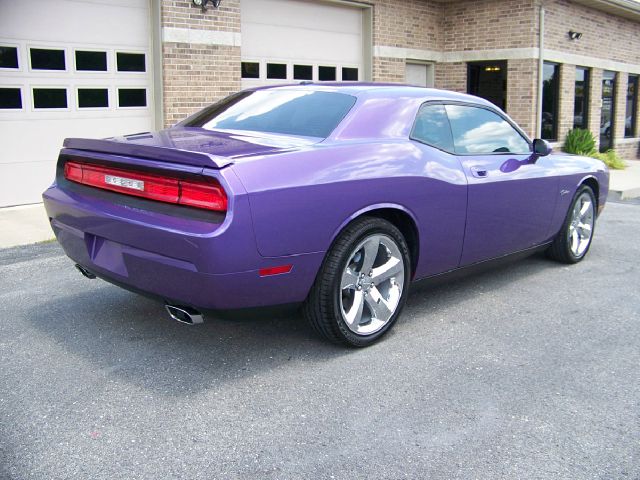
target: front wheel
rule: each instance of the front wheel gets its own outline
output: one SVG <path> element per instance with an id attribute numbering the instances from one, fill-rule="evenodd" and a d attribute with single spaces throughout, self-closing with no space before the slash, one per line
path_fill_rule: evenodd
<path id="1" fill-rule="evenodd" d="M 594 194 L 591 188 L 585 185 L 578 189 L 575 195 L 562 228 L 547 251 L 549 257 L 560 262 L 572 264 L 581 261 L 586 255 L 591 245 L 595 226 L 596 214 L 596 203 Z"/>
<path id="2" fill-rule="evenodd" d="M 375 217 L 364 217 L 351 223 L 340 235 L 328 253 L 304 307 L 304 314 L 316 331 L 331 341 L 361 347 L 372 344 L 388 331 L 396 321 L 406 301 L 409 286 L 411 265 L 408 247 L 402 234 L 391 222 Z"/>

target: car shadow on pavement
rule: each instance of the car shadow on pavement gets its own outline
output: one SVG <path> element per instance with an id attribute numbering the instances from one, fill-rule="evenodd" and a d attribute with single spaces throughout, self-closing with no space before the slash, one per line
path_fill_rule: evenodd
<path id="1" fill-rule="evenodd" d="M 42 298 L 27 311 L 28 319 L 36 329 L 49 337 L 69 355 L 80 357 L 79 363 L 94 370 L 97 376 L 113 376 L 148 390 L 160 392 L 165 395 L 185 396 L 241 379 L 296 364 L 312 364 L 359 354 L 359 350 L 330 344 L 317 337 L 299 313 L 278 316 L 231 320 L 215 319 L 196 326 L 183 325 L 169 319 L 161 303 L 126 291 L 99 280 L 90 282 L 81 280 L 84 289 L 65 295 L 54 292 L 46 298 Z M 422 282 L 413 285 L 408 305 L 401 319 L 402 324 L 428 321 L 430 314 L 455 304 L 463 296 L 473 295 L 478 288 L 488 291 L 498 291 L 502 286 L 554 265 L 536 255 L 527 259 L 438 285 Z M 398 335 L 408 334 L 408 328 L 392 330 L 386 340 L 370 348 L 380 348 L 382 352 L 393 346 L 385 341 L 400 342 Z"/>

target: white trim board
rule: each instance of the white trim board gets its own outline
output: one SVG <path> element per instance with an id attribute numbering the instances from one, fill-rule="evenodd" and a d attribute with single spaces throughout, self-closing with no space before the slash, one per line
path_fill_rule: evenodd
<path id="1" fill-rule="evenodd" d="M 387 46 L 374 46 L 374 57 L 396 58 L 406 60 L 415 60 L 445 63 L 492 60 L 539 59 L 539 51 L 538 47 L 463 51 L 444 52 Z M 583 66 L 599 68 L 607 70 L 635 73 L 640 73 L 640 65 L 614 61 L 607 59 L 552 50 L 544 50 L 543 57 L 547 61 Z"/>
<path id="2" fill-rule="evenodd" d="M 241 33 L 207 30 L 201 30 L 181 28 L 165 27 L 162 30 L 162 41 L 166 43 L 185 43 L 207 45 L 230 46 L 235 46 L 239 47 L 241 44 Z"/>

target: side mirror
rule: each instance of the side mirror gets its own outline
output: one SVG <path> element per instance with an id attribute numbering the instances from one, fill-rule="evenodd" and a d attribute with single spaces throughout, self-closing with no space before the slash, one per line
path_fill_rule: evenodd
<path id="1" fill-rule="evenodd" d="M 533 142 L 533 151 L 535 155 L 542 156 L 547 156 L 552 152 L 552 148 L 549 143 L 545 140 L 541 139 L 535 139 Z"/>

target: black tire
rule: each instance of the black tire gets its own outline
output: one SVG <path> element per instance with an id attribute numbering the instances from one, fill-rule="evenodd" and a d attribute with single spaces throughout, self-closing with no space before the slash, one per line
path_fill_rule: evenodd
<path id="1" fill-rule="evenodd" d="M 365 216 L 355 220 L 344 229 L 333 243 L 325 258 L 308 297 L 303 305 L 303 313 L 316 332 L 326 339 L 332 342 L 357 347 L 364 347 L 372 344 L 382 337 L 394 325 L 404 306 L 408 294 L 411 271 L 410 253 L 405 239 L 401 232 L 391 223 L 381 218 Z M 404 264 L 404 282 L 398 305 L 389 320 L 380 330 L 368 335 L 362 335 L 352 332 L 343 318 L 340 303 L 342 273 L 346 267 L 352 253 L 357 246 L 368 237 L 375 234 L 381 234 L 391 238 L 395 243 L 401 253 Z"/>
<path id="2" fill-rule="evenodd" d="M 576 192 L 568 210 L 563 226 L 546 252 L 548 257 L 559 262 L 569 264 L 574 264 L 582 260 L 588 252 L 591 246 L 595 229 L 596 217 L 595 209 L 597 205 L 593 190 L 588 185 L 582 185 Z M 573 218 L 574 208 L 578 200 L 583 194 L 587 194 L 590 198 L 594 209 L 591 236 L 585 250 L 581 254 L 575 255 L 571 248 L 570 229 Z"/>

